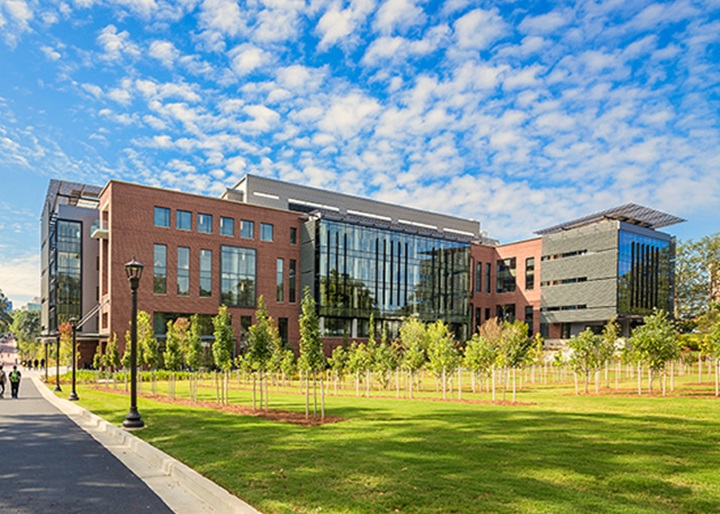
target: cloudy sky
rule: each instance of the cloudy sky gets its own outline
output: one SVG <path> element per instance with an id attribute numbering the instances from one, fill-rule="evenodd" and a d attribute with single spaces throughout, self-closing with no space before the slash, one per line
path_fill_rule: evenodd
<path id="1" fill-rule="evenodd" d="M 248 172 L 476 219 L 491 236 L 507 242 L 532 236 L 534 230 L 633 200 L 690 220 L 669 230 L 683 240 L 720 231 L 720 0 L 653 2 L 641 0 L 558 2 L 367 0 L 177 0 L 0 0 L 0 287 L 18 306 L 39 293 L 39 215 L 49 179 L 55 178 L 101 185 L 113 178 L 216 196 Z"/>

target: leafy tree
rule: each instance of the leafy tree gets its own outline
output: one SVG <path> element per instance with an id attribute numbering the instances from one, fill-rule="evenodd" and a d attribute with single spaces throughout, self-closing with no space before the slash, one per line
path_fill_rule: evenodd
<path id="1" fill-rule="evenodd" d="M 150 369 L 157 369 L 160 363 L 160 358 L 159 345 L 155 335 L 152 319 L 149 313 L 139 309 L 137 317 L 137 328 L 138 362 L 145 365 Z"/>
<path id="2" fill-rule="evenodd" d="M 472 372 L 474 377 L 481 375 L 489 376 L 493 365 L 497 359 L 497 347 L 493 347 L 489 340 L 477 333 L 475 333 L 465 346 L 464 359 L 463 358 L 464 366 Z"/>
<path id="3" fill-rule="evenodd" d="M 262 294 L 258 299 L 258 308 L 255 316 L 256 320 L 254 324 L 249 327 L 248 346 L 245 358 L 246 357 L 257 372 L 260 380 L 260 403 L 263 404 L 263 386 L 265 383 L 265 375 L 269 361 L 274 353 L 282 347 L 279 331 L 268 313 Z M 265 393 L 265 408 L 268 408 L 267 387 Z"/>
<path id="4" fill-rule="evenodd" d="M 201 331 L 199 316 L 197 314 L 190 316 L 189 329 L 187 333 L 186 344 L 184 348 L 184 357 L 185 363 L 190 369 L 195 370 L 199 369 L 202 364 L 202 354 Z"/>
<path id="5" fill-rule="evenodd" d="M 503 328 L 499 353 L 501 361 L 505 367 L 513 370 L 513 402 L 516 401 L 516 373 L 517 369 L 523 367 L 527 361 L 533 344 L 533 339 L 528 337 L 528 325 L 519 319 L 511 323 L 507 321 L 503 323 Z"/>
<path id="6" fill-rule="evenodd" d="M 13 317 L 11 313 L 10 301 L 4 294 L 2 290 L 0 290 L 0 333 L 8 331 L 13 322 Z"/>
<path id="7" fill-rule="evenodd" d="M 370 368 L 372 361 L 371 355 L 365 343 L 361 343 L 353 342 L 348 351 L 346 367 L 349 372 L 355 375 L 356 380 L 356 395 L 359 395 L 359 391 L 360 375 L 367 372 Z"/>
<path id="8" fill-rule="evenodd" d="M 183 362 L 183 358 L 181 350 L 181 336 L 179 335 L 179 331 L 176 327 L 176 322 L 169 320 L 167 324 L 165 350 L 163 353 L 163 357 L 165 369 L 172 371 L 178 371 L 182 369 Z"/>
<path id="9" fill-rule="evenodd" d="M 427 335 L 426 325 L 416 317 L 406 318 L 400 328 L 400 339 L 403 352 L 401 366 L 410 374 L 409 397 L 413 398 L 413 389 L 415 373 L 422 368 L 426 361 Z"/>
<path id="10" fill-rule="evenodd" d="M 212 350 L 215 365 L 222 370 L 226 372 L 230 370 L 232 363 L 234 344 L 234 336 L 231 322 L 231 318 L 227 311 L 227 306 L 221 305 L 218 310 L 218 314 L 213 317 L 214 339 Z"/>
<path id="11" fill-rule="evenodd" d="M 644 317 L 644 324 L 633 329 L 630 342 L 634 351 L 641 360 L 646 363 L 650 371 L 649 384 L 649 389 L 652 393 L 654 375 L 664 371 L 667 362 L 678 358 L 680 354 L 677 332 L 673 323 L 666 311 L 655 309 L 651 315 Z"/>
<path id="12" fill-rule="evenodd" d="M 66 366 L 70 366 L 72 359 L 72 328 L 69 322 L 63 322 L 58 328 L 60 335 L 60 362 Z"/>
<path id="13" fill-rule="evenodd" d="M 568 341 L 568 345 L 572 351 L 570 359 L 570 364 L 575 372 L 584 375 L 585 379 L 584 383 L 585 393 L 588 393 L 589 382 L 591 373 L 593 373 L 600 367 L 600 349 L 603 344 L 603 338 L 593 332 L 590 328 L 587 328 L 578 335 L 573 337 Z"/>
<path id="14" fill-rule="evenodd" d="M 456 348 L 454 339 L 447 326 L 441 319 L 427 326 L 428 351 L 427 349 L 429 368 L 437 378 L 442 380 L 443 398 L 447 397 L 447 374 L 452 374 L 457 368 L 460 361 L 458 352 Z"/>
<path id="15" fill-rule="evenodd" d="M 105 359 L 104 357 L 103 346 L 102 342 L 98 342 L 96 349 L 96 352 L 93 357 L 93 368 L 99 370 L 103 368 Z"/>
<path id="16" fill-rule="evenodd" d="M 704 338 L 702 345 L 702 352 L 713 358 L 715 365 L 715 395 L 720 397 L 720 320 L 718 320 L 710 327 Z"/>
<path id="17" fill-rule="evenodd" d="M 342 380 L 345 376 L 347 360 L 349 355 L 344 346 L 340 345 L 335 348 L 332 353 L 330 358 L 327 360 L 330 367 L 336 380 Z"/>
<path id="18" fill-rule="evenodd" d="M 41 329 L 40 318 L 40 312 L 36 311 L 23 310 L 13 311 L 13 318 L 11 326 L 11 330 L 15 336 L 20 354 L 25 358 L 34 358 L 38 351 L 39 347 L 37 340 L 40 334 Z"/>
<path id="19" fill-rule="evenodd" d="M 375 374 L 383 388 L 388 388 L 390 383 L 391 373 L 398 368 L 400 359 L 399 353 L 396 345 L 388 342 L 384 332 L 380 344 L 375 350 L 372 357 L 372 370 Z"/>
<path id="20" fill-rule="evenodd" d="M 300 356 L 299 363 L 307 373 L 313 373 L 314 405 L 313 415 L 316 415 L 317 405 L 317 393 L 316 382 L 317 372 L 325 368 L 325 358 L 323 352 L 323 347 L 315 301 L 310 291 L 309 287 L 306 287 L 304 293 L 301 306 L 302 312 L 299 322 L 300 328 Z M 309 416 L 309 387 L 306 379 L 306 416 Z M 323 385 L 321 376 L 321 390 Z M 324 411 L 322 415 L 324 418 Z"/>
<path id="21" fill-rule="evenodd" d="M 698 241 L 689 240 L 679 244 L 676 254 L 676 284 L 677 314 L 680 318 L 687 319 L 696 317 L 703 314 L 707 309 L 711 301 L 715 300 L 714 296 L 720 291 L 720 232 L 703 237 Z"/>
<path id="22" fill-rule="evenodd" d="M 107 343 L 103 359 L 103 365 L 108 369 L 114 371 L 118 369 L 120 365 L 120 359 L 118 350 L 117 339 L 117 334 L 113 333 L 112 337 L 110 337 Z"/>

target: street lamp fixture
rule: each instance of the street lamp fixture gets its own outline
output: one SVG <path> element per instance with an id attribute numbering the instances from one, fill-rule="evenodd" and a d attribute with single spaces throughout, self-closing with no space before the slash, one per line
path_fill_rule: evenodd
<path id="1" fill-rule="evenodd" d="M 75 401 L 79 400 L 76 390 L 76 343 L 76 336 L 78 319 L 76 317 L 72 317 L 68 320 L 72 328 L 72 390 L 68 398 L 70 401 Z"/>
<path id="2" fill-rule="evenodd" d="M 131 359 L 131 397 L 130 410 L 122 424 L 125 429 L 134 429 L 143 428 L 145 425 L 137 408 L 137 291 L 144 266 L 133 257 L 131 261 L 125 264 L 126 274 L 130 284 L 131 294 Z"/>

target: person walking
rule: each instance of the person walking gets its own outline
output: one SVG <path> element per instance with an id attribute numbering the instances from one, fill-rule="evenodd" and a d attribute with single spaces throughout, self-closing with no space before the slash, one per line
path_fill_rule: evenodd
<path id="1" fill-rule="evenodd" d="M 1 363 L 0 365 L 0 398 L 4 398 L 6 379 L 6 375 L 3 369 L 3 367 Z"/>
<path id="2" fill-rule="evenodd" d="M 17 366 L 15 364 L 13 367 L 13 371 L 10 372 L 9 377 L 10 382 L 11 386 L 11 398 L 18 398 L 19 387 L 21 378 L 21 373 L 17 370 Z"/>

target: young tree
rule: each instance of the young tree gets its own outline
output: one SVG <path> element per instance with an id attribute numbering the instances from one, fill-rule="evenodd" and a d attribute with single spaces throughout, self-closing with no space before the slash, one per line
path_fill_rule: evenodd
<path id="1" fill-rule="evenodd" d="M 100 371 L 104 368 L 104 358 L 103 345 L 101 341 L 99 341 L 96 348 L 96 352 L 93 357 L 93 368 Z"/>
<path id="2" fill-rule="evenodd" d="M 187 335 L 186 344 L 184 350 L 184 357 L 185 363 L 190 369 L 195 371 L 201 367 L 202 363 L 201 327 L 198 314 L 195 314 L 190 317 L 189 328 Z"/>
<path id="3" fill-rule="evenodd" d="M 427 326 L 428 350 L 427 350 L 429 365 L 429 369 L 442 381 L 443 399 L 447 399 L 447 374 L 452 375 L 457 368 L 460 360 L 453 336 L 449 329 L 441 319 Z"/>
<path id="4" fill-rule="evenodd" d="M 172 371 L 178 371 L 182 369 L 183 361 L 181 350 L 181 343 L 176 324 L 170 320 L 167 323 L 165 351 L 163 353 L 163 357 L 165 369 Z"/>
<path id="5" fill-rule="evenodd" d="M 497 357 L 491 368 L 491 377 L 492 399 L 494 402 L 496 399 L 496 369 L 497 365 L 502 366 L 502 356 L 500 350 L 503 334 L 503 324 L 496 318 L 492 318 L 487 320 L 479 327 L 478 332 L 480 336 L 484 338 L 491 347 L 495 349 Z"/>
<path id="6" fill-rule="evenodd" d="M 409 397 L 413 399 L 413 390 L 415 375 L 423 366 L 426 361 L 427 335 L 426 325 L 417 318 L 411 317 L 405 319 L 400 328 L 400 339 L 403 351 L 401 367 L 409 373 Z"/>
<path id="7" fill-rule="evenodd" d="M 713 358 L 715 366 L 715 396 L 720 396 L 720 320 L 718 320 L 710 327 L 703 340 L 702 347 L 702 352 Z"/>
<path id="8" fill-rule="evenodd" d="M 602 334 L 600 346 L 598 351 L 599 367 L 605 367 L 606 373 L 606 387 L 609 387 L 608 365 L 613 358 L 616 352 L 616 345 L 620 332 L 620 328 L 614 316 L 604 325 Z"/>
<path id="9" fill-rule="evenodd" d="M 600 364 L 599 350 L 603 343 L 603 338 L 593 333 L 590 328 L 587 328 L 578 335 L 573 337 L 568 341 L 568 345 L 572 351 L 570 359 L 570 363 L 575 373 L 583 374 L 585 378 L 584 389 L 587 395 L 589 385 L 590 375 L 596 371 Z"/>
<path id="10" fill-rule="evenodd" d="M 370 354 L 367 350 L 367 345 L 364 343 L 353 342 L 349 348 L 347 358 L 347 362 L 346 366 L 349 373 L 355 374 L 356 396 L 360 395 L 359 389 L 360 385 L 360 375 L 366 373 L 370 366 L 371 362 Z"/>
<path id="11" fill-rule="evenodd" d="M 500 347 L 500 353 L 502 361 L 505 367 L 513 370 L 513 402 L 516 402 L 516 391 L 517 369 L 522 368 L 526 363 L 534 340 L 528 337 L 528 325 L 519 319 L 511 323 L 507 321 L 503 323 L 503 329 Z"/>
<path id="12" fill-rule="evenodd" d="M 251 365 L 258 373 L 260 385 L 260 402 L 262 407 L 263 401 L 263 388 L 265 385 L 265 409 L 268 409 L 267 388 L 265 381 L 265 375 L 268 363 L 273 354 L 277 350 L 281 348 L 281 342 L 278 330 L 268 313 L 262 294 L 258 299 L 258 308 L 255 315 L 256 319 L 255 323 L 249 327 L 248 347 L 246 354 L 246 358 L 250 361 Z"/>
<path id="13" fill-rule="evenodd" d="M 72 359 L 72 328 L 69 322 L 63 322 L 58 328 L 60 335 L 60 360 L 63 365 L 70 366 Z"/>
<path id="14" fill-rule="evenodd" d="M 218 314 L 213 317 L 214 337 L 214 341 L 212 349 L 215 365 L 223 371 L 223 377 L 222 402 L 227 404 L 228 382 L 228 373 L 232 365 L 234 342 L 234 336 L 230 316 L 225 305 L 221 305 L 218 310 Z"/>
<path id="15" fill-rule="evenodd" d="M 666 362 L 679 358 L 680 350 L 678 343 L 678 336 L 674 325 L 666 311 L 655 309 L 652 314 L 644 318 L 644 324 L 633 329 L 630 342 L 634 350 L 642 361 L 646 363 L 649 369 L 649 391 L 652 392 L 654 375 L 665 371 Z"/>
<path id="16" fill-rule="evenodd" d="M 113 333 L 113 334 L 109 339 L 106 346 L 103 365 L 112 372 L 115 372 L 119 367 L 120 363 L 120 359 L 118 350 L 117 339 L 117 334 Z"/>
<path id="17" fill-rule="evenodd" d="M 13 317 L 11 314 L 10 302 L 4 294 L 2 290 L 0 290 L 0 333 L 7 332 L 13 322 Z"/>
<path id="18" fill-rule="evenodd" d="M 481 374 L 489 378 L 492 367 L 497 359 L 497 349 L 492 346 L 489 341 L 478 333 L 475 333 L 467 343 L 465 349 L 463 362 L 465 367 L 471 371 L 473 375 L 473 392 L 475 392 L 474 386 L 476 378 Z"/>
<path id="19" fill-rule="evenodd" d="M 682 242 L 678 245 L 676 259 L 676 282 L 677 314 L 680 318 L 687 319 L 694 318 L 704 313 L 713 299 L 713 294 L 720 290 L 720 232 L 703 237 L 698 241 L 691 240 Z"/>
<path id="20" fill-rule="evenodd" d="M 138 358 L 138 362 L 145 365 L 150 369 L 157 369 L 160 363 L 159 345 L 154 333 L 152 318 L 148 312 L 142 310 L 138 311 L 137 324 L 138 340 L 137 338 Z M 125 341 L 130 341 L 128 336 Z"/>
<path id="21" fill-rule="evenodd" d="M 336 347 L 333 351 L 330 358 L 327 360 L 333 373 L 335 384 L 335 394 L 337 394 L 337 382 L 342 381 L 345 375 L 348 356 L 348 352 L 343 345 Z"/>
<path id="22" fill-rule="evenodd" d="M 318 371 L 323 370 L 325 365 L 325 358 L 323 352 L 323 345 L 315 301 L 310 291 L 310 287 L 306 287 L 304 293 L 301 306 L 302 312 L 299 322 L 300 328 L 300 364 L 307 373 L 312 373 L 313 377 L 314 403 L 313 415 L 317 415 L 317 391 L 316 384 Z M 306 377 L 306 417 L 309 417 L 309 387 L 308 380 Z M 321 392 L 324 392 L 321 376 Z M 324 419 L 324 407 L 321 414 Z"/>

